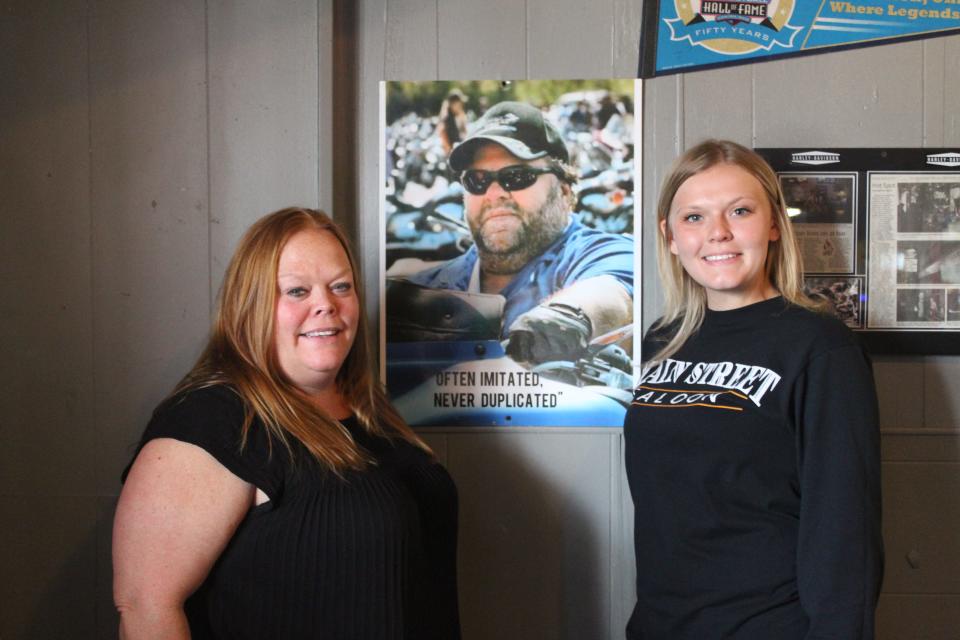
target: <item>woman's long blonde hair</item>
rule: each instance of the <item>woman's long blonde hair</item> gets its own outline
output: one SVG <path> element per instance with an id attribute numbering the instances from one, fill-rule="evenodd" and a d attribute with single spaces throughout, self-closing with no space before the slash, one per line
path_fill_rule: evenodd
<path id="1" fill-rule="evenodd" d="M 210 337 L 202 355 L 171 395 L 194 389 L 220 384 L 230 385 L 244 401 L 246 411 L 240 446 L 244 446 L 255 418 L 259 418 L 268 431 L 271 444 L 275 438 L 290 451 L 290 437 L 302 443 L 317 461 L 339 475 L 347 469 L 362 469 L 370 462 L 343 425 L 320 409 L 281 372 L 274 342 L 275 313 L 278 296 L 277 272 L 280 255 L 288 240 L 298 232 L 311 229 L 327 231 L 335 237 L 348 257 L 361 310 L 354 342 L 336 377 L 338 389 L 363 428 L 371 433 L 402 438 L 428 452 L 429 448 L 410 428 L 391 405 L 381 384 L 374 374 L 377 369 L 373 359 L 357 265 L 344 232 L 325 214 L 314 209 L 287 208 L 260 218 L 243 236 L 227 268 Z"/>
<path id="2" fill-rule="evenodd" d="M 768 198 L 774 223 L 780 234 L 779 241 L 770 241 L 765 269 L 768 280 L 786 301 L 811 309 L 820 309 L 821 305 L 811 300 L 803 291 L 802 272 L 802 259 L 795 235 L 786 213 L 786 204 L 778 177 L 766 161 L 752 150 L 731 141 L 708 139 L 689 149 L 675 161 L 662 185 L 657 207 L 657 257 L 659 274 L 665 298 L 664 316 L 655 324 L 654 329 L 664 328 L 672 324 L 678 324 L 676 331 L 666 337 L 666 344 L 647 360 L 654 362 L 662 361 L 677 352 L 683 345 L 701 326 L 706 310 L 706 292 L 684 269 L 678 257 L 670 251 L 670 231 L 668 219 L 673 200 L 681 185 L 691 177 L 720 164 L 735 165 L 745 170 L 758 180 Z"/>

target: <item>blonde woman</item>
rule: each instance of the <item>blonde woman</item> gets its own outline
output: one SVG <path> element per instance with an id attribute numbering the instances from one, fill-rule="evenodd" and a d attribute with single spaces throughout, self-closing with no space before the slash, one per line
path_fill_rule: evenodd
<path id="1" fill-rule="evenodd" d="M 665 180 L 658 203 L 658 260 L 666 302 L 665 314 L 644 337 L 642 377 L 625 419 L 626 467 L 636 511 L 635 532 L 638 601 L 627 629 L 628 640 L 736 639 L 740 640 L 873 639 L 874 614 L 882 572 L 879 446 L 876 399 L 869 358 L 844 324 L 822 312 L 802 293 L 800 257 L 777 177 L 764 160 L 750 150 L 729 141 L 707 140 L 682 154 Z"/>
<path id="2" fill-rule="evenodd" d="M 455 566 L 457 501 L 451 478 L 388 402 L 372 364 L 356 266 L 343 233 L 321 212 L 290 207 L 262 218 L 245 234 L 227 270 L 210 339 L 199 361 L 155 412 L 125 478 L 114 525 L 114 591 L 122 638 L 318 638 L 459 638 Z"/>

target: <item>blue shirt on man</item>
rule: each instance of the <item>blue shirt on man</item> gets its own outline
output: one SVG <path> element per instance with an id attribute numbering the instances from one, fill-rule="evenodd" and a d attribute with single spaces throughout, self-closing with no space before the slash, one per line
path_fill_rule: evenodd
<path id="1" fill-rule="evenodd" d="M 528 262 L 499 293 L 506 299 L 501 335 L 505 339 L 509 328 L 518 317 L 555 293 L 581 280 L 608 274 L 621 282 L 631 296 L 633 295 L 634 251 L 632 238 L 600 231 L 583 226 L 575 215 L 564 233 L 541 254 Z M 468 291 L 478 260 L 477 248 L 473 246 L 461 256 L 407 277 L 410 282 L 433 288 Z"/>

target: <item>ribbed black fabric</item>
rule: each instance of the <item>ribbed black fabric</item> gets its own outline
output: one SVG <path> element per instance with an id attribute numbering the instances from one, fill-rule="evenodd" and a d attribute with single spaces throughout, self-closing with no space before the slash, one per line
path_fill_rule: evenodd
<path id="1" fill-rule="evenodd" d="M 455 566 L 457 513 L 456 488 L 445 469 L 409 443 L 369 436 L 352 418 L 344 423 L 358 443 L 375 457 L 377 465 L 340 479 L 319 467 L 299 444 L 293 449 L 298 462 L 293 466 L 284 446 L 276 444 L 271 455 L 264 429 L 255 423 L 246 449 L 239 451 L 242 402 L 228 387 L 215 387 L 192 392 L 162 405 L 148 426 L 140 446 L 153 438 L 168 437 L 201 446 L 237 476 L 261 488 L 272 500 L 251 510 L 220 557 L 203 586 L 186 604 L 193 638 L 268 639 L 322 638 L 326 640 L 451 639 L 460 638 Z"/>

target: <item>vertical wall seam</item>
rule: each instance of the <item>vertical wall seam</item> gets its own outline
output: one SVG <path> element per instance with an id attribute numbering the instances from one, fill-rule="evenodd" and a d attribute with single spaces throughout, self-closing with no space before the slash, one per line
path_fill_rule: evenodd
<path id="1" fill-rule="evenodd" d="M 323 110 L 321 106 L 323 99 L 323 93 L 320 87 L 324 73 L 320 70 L 323 57 L 320 52 L 323 50 L 323 44 L 320 40 L 320 22 L 321 2 L 324 0 L 317 0 L 314 6 L 317 13 L 317 19 L 314 25 L 314 35 L 316 36 L 317 50 L 317 109 L 315 114 L 317 118 L 317 160 L 316 173 L 313 177 L 316 179 L 315 206 L 318 209 L 322 208 L 320 205 L 320 184 L 323 180 L 323 163 L 320 158 L 320 154 L 322 150 L 320 142 L 324 137 L 323 132 L 323 119 L 319 116 Z"/>
<path id="2" fill-rule="evenodd" d="M 928 72 L 927 59 L 927 42 L 920 43 L 921 57 L 920 91 L 921 101 L 921 147 L 928 147 L 929 137 L 928 98 L 925 92 L 928 85 L 926 76 Z"/>
<path id="3" fill-rule="evenodd" d="M 750 72 L 751 77 L 750 88 L 750 98 L 751 112 L 750 116 L 751 132 L 751 147 L 756 148 L 758 145 L 757 122 L 757 92 L 756 88 L 757 84 L 756 69 L 756 65 L 750 65 Z"/>
<path id="4" fill-rule="evenodd" d="M 94 260 L 96 253 L 94 228 L 93 139 L 92 99 L 93 93 L 91 53 L 91 0 L 87 0 L 85 20 L 86 58 L 85 62 L 87 93 L 86 99 L 87 107 L 87 139 L 88 145 L 87 154 L 88 162 L 87 189 L 89 269 L 89 278 L 91 311 L 90 315 L 91 385 L 93 400 L 91 407 L 91 417 L 95 430 L 99 424 L 97 412 L 97 375 L 95 342 L 97 319 L 97 307 L 95 298 L 96 286 L 96 278 Z"/>
<path id="5" fill-rule="evenodd" d="M 331 103 L 332 115 L 330 147 L 338 151 L 330 154 L 332 183 L 332 215 L 335 221 L 345 226 L 359 257 L 363 255 L 360 251 L 363 226 L 359 209 L 360 186 L 359 182 L 357 152 L 360 112 L 362 108 L 360 94 L 362 83 L 366 78 L 361 51 L 362 47 L 358 14 L 364 11 L 360 5 L 349 0 L 333 0 L 332 7 L 333 40 L 332 51 Z M 367 42 L 365 35 L 362 41 Z"/>
<path id="6" fill-rule="evenodd" d="M 943 142 L 944 146 L 957 146 L 957 142 L 950 142 L 951 140 L 956 141 L 958 129 L 957 122 L 957 112 L 948 108 L 951 103 L 947 89 L 946 81 L 948 77 L 947 69 L 950 68 L 951 60 L 949 43 L 945 42 L 944 51 L 944 85 L 945 89 L 943 99 L 944 113 L 943 117 L 944 123 L 944 131 Z M 960 54 L 956 54 L 955 58 L 960 60 Z M 953 104 L 956 104 L 956 99 Z"/>
<path id="7" fill-rule="evenodd" d="M 948 47 L 948 41 L 942 40 L 943 48 L 940 86 L 942 87 L 941 105 L 942 131 L 938 146 L 947 146 L 948 126 L 948 113 L 947 78 L 947 69 L 949 64 Z"/>
<path id="8" fill-rule="evenodd" d="M 208 271 L 207 275 L 208 283 L 207 289 L 208 301 L 208 326 L 212 319 L 214 311 L 213 278 L 214 269 L 213 232 L 213 212 L 212 191 L 211 150 L 212 146 L 211 131 L 210 87 L 211 83 L 210 71 L 209 24 L 209 0 L 204 0 L 204 65 L 205 89 L 204 93 L 205 103 L 205 132 L 206 148 L 205 153 L 206 169 L 207 233 Z"/>
<path id="9" fill-rule="evenodd" d="M 923 427 L 928 427 L 926 391 L 928 389 L 927 384 L 927 374 L 930 357 L 928 356 L 921 356 L 922 365 L 921 370 L 921 387 L 924 391 L 921 403 L 921 423 Z"/>
<path id="10" fill-rule="evenodd" d="M 617 587 L 618 582 L 617 569 L 619 564 L 616 560 L 620 547 L 618 543 L 623 513 L 619 508 L 620 498 L 618 487 L 619 458 L 616 444 L 621 436 L 617 434 L 611 434 L 609 438 L 609 449 L 610 463 L 608 467 L 610 471 L 609 479 L 610 485 L 608 527 L 608 586 L 610 597 L 608 612 L 608 629 L 610 633 L 615 629 L 619 611 L 619 605 L 622 600 L 621 594 Z"/>
<path id="11" fill-rule="evenodd" d="M 524 70 L 524 78 L 529 79 L 530 75 L 529 68 L 530 58 L 529 35 L 529 26 L 530 22 L 529 11 L 529 0 L 525 0 L 524 3 L 524 60 L 525 65 Z"/>
<path id="12" fill-rule="evenodd" d="M 390 10 L 390 0 L 384 0 L 383 5 L 383 37 L 380 41 L 383 45 L 383 55 L 380 61 L 380 78 L 387 78 L 387 50 L 391 49 L 387 39 L 390 35 L 390 22 L 389 18 Z"/>
<path id="13" fill-rule="evenodd" d="M 616 4 L 616 0 L 609 0 L 610 19 L 609 28 L 609 70 L 608 77 L 612 78 L 615 77 L 615 53 L 617 45 Z"/>
<path id="14" fill-rule="evenodd" d="M 95 447 L 94 453 L 96 469 L 101 469 L 102 443 L 102 434 L 98 417 L 97 402 L 98 394 L 96 358 L 96 324 L 97 310 L 95 288 L 96 281 L 94 261 L 95 251 L 94 231 L 93 142 L 92 98 L 93 94 L 91 54 L 91 0 L 87 0 L 85 4 L 84 24 L 85 36 L 86 107 L 87 131 L 87 184 L 88 262 L 88 277 L 91 313 L 89 319 L 90 341 L 90 375 L 92 398 L 89 417 L 99 446 Z M 100 481 L 95 471 L 96 499 L 95 540 L 99 541 L 104 534 L 99 516 Z M 95 593 L 99 593 L 101 584 L 105 581 L 106 576 L 101 575 L 99 557 L 94 553 L 94 577 Z M 95 597 L 93 607 L 94 628 L 99 633 L 101 625 L 99 599 Z"/>
<path id="15" fill-rule="evenodd" d="M 617 70 L 617 63 L 619 59 L 618 53 L 620 45 L 625 41 L 624 22 L 618 20 L 619 15 L 618 10 L 619 5 L 617 0 L 610 0 L 611 21 L 610 30 L 610 72 L 609 77 L 614 78 L 619 77 Z M 634 75 L 639 78 L 639 73 Z M 636 59 L 639 55 L 639 50 L 636 57 Z"/>
<path id="16" fill-rule="evenodd" d="M 440 67 L 441 51 L 440 47 L 441 43 L 440 36 L 440 0 L 435 0 L 435 49 L 436 53 L 435 58 L 435 79 L 440 80 Z"/>
<path id="17" fill-rule="evenodd" d="M 685 94 L 684 77 L 681 73 L 677 75 L 675 95 L 677 118 L 675 136 L 676 134 L 674 156 L 680 155 L 685 147 Z"/>

